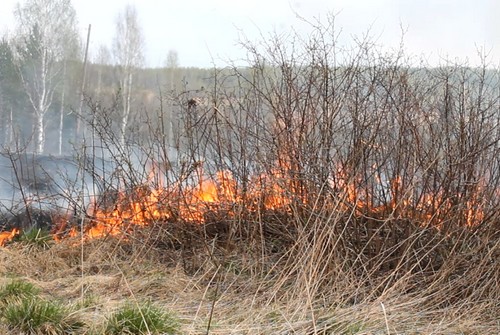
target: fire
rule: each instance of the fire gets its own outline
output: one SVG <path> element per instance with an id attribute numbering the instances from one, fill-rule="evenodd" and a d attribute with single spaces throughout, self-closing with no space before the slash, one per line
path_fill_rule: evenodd
<path id="1" fill-rule="evenodd" d="M 126 192 L 120 192 L 114 208 L 109 210 L 94 204 L 89 211 L 89 219 L 84 230 L 85 238 L 89 239 L 121 235 L 134 226 L 144 226 L 154 222 L 180 219 L 189 222 L 201 223 L 205 222 L 204 213 L 211 208 L 220 208 L 224 205 L 237 202 L 236 189 L 236 183 L 229 171 L 220 171 L 215 175 L 215 180 L 201 178 L 195 187 L 187 187 L 183 189 L 176 185 L 169 188 L 153 184 L 145 186 Z M 68 236 L 73 237 L 80 233 L 74 228 L 69 231 Z M 154 180 L 153 176 L 150 172 L 150 180 Z"/>
<path id="2" fill-rule="evenodd" d="M 453 197 L 447 197 L 440 191 L 433 193 L 421 193 L 416 199 L 412 187 L 403 184 L 403 179 L 400 175 L 390 179 L 386 191 L 390 197 L 383 203 L 375 205 L 373 202 L 374 194 L 368 192 L 366 187 L 361 187 L 360 179 L 349 175 L 344 168 L 338 167 L 330 182 L 330 186 L 337 192 L 341 210 L 352 211 L 355 215 L 368 217 L 373 216 L 378 218 L 382 215 L 411 218 L 418 221 L 423 225 L 432 225 L 438 228 L 442 227 L 446 218 L 453 214 L 458 215 L 453 218 L 460 220 L 460 223 L 469 226 L 473 226 L 481 222 L 485 218 L 484 205 L 480 200 L 480 185 L 471 191 L 471 195 L 465 201 L 461 195 L 455 196 L 459 201 L 452 201 Z M 384 185 L 381 178 L 376 176 L 375 180 L 380 186 Z"/>
<path id="3" fill-rule="evenodd" d="M 77 237 L 82 231 L 86 240 L 111 236 L 122 236 L 132 228 L 144 226 L 156 222 L 182 221 L 203 224 L 209 211 L 224 211 L 225 215 L 234 215 L 233 208 L 244 205 L 250 211 L 260 209 L 290 213 L 290 205 L 297 199 L 307 205 L 307 193 L 302 192 L 287 173 L 290 165 L 285 166 L 257 176 L 249 178 L 247 186 L 243 190 L 230 171 L 220 171 L 211 178 L 204 175 L 201 169 L 198 174 L 197 182 L 183 187 L 178 182 L 166 186 L 162 184 L 159 169 L 153 168 L 147 183 L 134 189 L 119 192 L 113 208 L 102 208 L 96 203 L 89 208 L 83 227 L 67 229 L 67 217 L 63 224 L 54 224 L 54 239 L 58 240 L 64 236 Z M 338 167 L 332 174 L 329 186 L 331 190 L 331 210 L 339 210 L 359 216 L 383 218 L 388 215 L 417 219 L 424 224 L 442 225 L 443 218 L 453 210 L 457 210 L 467 225 L 472 226 L 485 218 L 478 194 L 479 186 L 475 194 L 466 201 L 460 202 L 463 208 L 455 209 L 451 200 L 439 192 L 434 194 L 424 193 L 417 197 L 403 181 L 403 177 L 397 176 L 384 183 L 378 176 L 374 178 L 376 184 L 385 186 L 386 199 L 382 201 L 376 197 L 373 190 L 362 183 L 361 179 L 347 173 L 345 168 Z M 0 247 L 20 233 L 17 228 L 11 231 L 0 232 Z"/>
<path id="4" fill-rule="evenodd" d="M 11 241 L 15 236 L 19 234 L 19 230 L 16 228 L 15 228 L 10 231 L 8 231 L 0 232 L 0 246 L 4 246 L 7 242 Z"/>

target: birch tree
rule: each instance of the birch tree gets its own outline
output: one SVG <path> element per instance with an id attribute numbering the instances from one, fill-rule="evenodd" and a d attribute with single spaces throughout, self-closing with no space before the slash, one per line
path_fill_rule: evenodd
<path id="1" fill-rule="evenodd" d="M 126 139 L 126 133 L 129 121 L 131 110 L 131 100 L 133 84 L 133 78 L 135 70 L 143 64 L 143 56 L 144 40 L 142 31 L 139 22 L 136 8 L 132 5 L 127 5 L 121 13 L 117 16 L 116 23 L 116 32 L 113 44 L 113 54 L 116 62 L 120 70 L 120 85 L 122 101 L 122 113 L 120 117 L 120 144 L 124 147 Z"/>
<path id="2" fill-rule="evenodd" d="M 94 60 L 94 63 L 98 65 L 97 80 L 97 82 L 95 90 L 95 96 L 97 100 L 101 100 L 102 88 L 102 84 L 103 70 L 105 66 L 110 64 L 110 58 L 111 58 L 109 50 L 104 44 L 101 44 L 98 49 L 97 54 Z"/>
<path id="3" fill-rule="evenodd" d="M 18 67 L 23 85 L 34 113 L 35 153 L 43 153 L 45 144 L 45 117 L 52 104 L 55 91 L 61 80 L 61 75 L 64 64 L 64 58 L 67 53 L 68 48 L 78 46 L 78 36 L 76 14 L 70 0 L 25 0 L 22 5 L 18 3 L 14 11 L 16 22 L 16 50 Z"/>

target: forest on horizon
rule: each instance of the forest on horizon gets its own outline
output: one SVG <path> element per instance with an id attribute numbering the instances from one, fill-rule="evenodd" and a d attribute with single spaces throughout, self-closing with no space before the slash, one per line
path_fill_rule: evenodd
<path id="1" fill-rule="evenodd" d="M 278 122 L 273 116 L 273 95 L 292 81 L 296 81 L 296 92 L 287 92 L 298 96 L 306 90 L 312 75 L 326 76 L 327 85 L 336 86 L 341 77 L 357 76 L 368 85 L 378 78 L 368 78 L 375 73 L 393 71 L 403 77 L 408 76 L 414 84 L 423 81 L 422 88 L 440 95 L 440 90 L 433 89 L 442 82 L 455 86 L 468 81 L 473 85 L 475 71 L 482 72 L 490 87 L 498 84 L 498 71 L 490 67 L 485 56 L 483 69 L 468 68 L 467 63 L 431 68 L 422 63 L 418 66 L 410 65 L 409 57 L 400 50 L 389 54 L 376 46 L 368 39 L 361 42 L 356 50 L 335 50 L 335 41 L 327 41 L 335 29 L 331 22 L 313 32 L 310 41 L 304 41 L 294 34 L 254 43 L 245 40 L 241 46 L 248 52 L 248 66 L 238 67 L 229 63 L 226 68 L 180 68 L 177 51 L 172 50 L 166 55 L 165 66 L 160 68 L 144 68 L 144 42 L 135 7 L 128 4 L 118 16 L 116 22 L 116 35 L 111 48 L 101 46 L 94 57 L 87 59 L 85 39 L 76 32 L 76 12 L 68 0 L 29 0 L 19 4 L 14 13 L 17 24 L 14 35 L 0 37 L 0 143 L 5 150 L 21 150 L 50 154 L 68 154 L 79 148 L 84 138 L 89 139 L 86 129 L 95 128 L 96 116 L 106 123 L 106 130 L 116 135 L 118 145 L 140 145 L 152 132 L 151 125 L 157 126 L 159 118 L 169 146 L 180 150 L 180 129 L 184 129 L 195 106 L 198 114 L 208 115 L 213 107 L 230 106 L 231 112 L 246 113 L 249 105 L 270 117 L 260 118 L 266 122 Z M 262 100 L 250 95 L 252 86 L 258 85 L 257 80 L 278 86 L 277 90 L 267 85 L 269 95 Z M 343 113 L 349 114 L 349 107 L 345 106 Z M 425 83 L 435 87 L 424 88 Z M 259 101 L 248 101 L 250 97 Z"/>

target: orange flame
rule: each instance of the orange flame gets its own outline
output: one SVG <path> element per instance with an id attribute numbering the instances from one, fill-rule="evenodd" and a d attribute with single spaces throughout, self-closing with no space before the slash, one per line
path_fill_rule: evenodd
<path id="1" fill-rule="evenodd" d="M 282 163 L 280 168 L 272 169 L 269 173 L 250 178 L 250 185 L 242 190 L 230 171 L 219 171 L 214 178 L 204 178 L 200 167 L 197 185 L 183 188 L 178 184 L 165 187 L 161 181 L 160 171 L 154 164 L 148 178 L 148 184 L 128 192 L 120 192 L 114 208 L 110 209 L 100 208 L 95 204 L 89 211 L 89 217 L 83 229 L 85 239 L 101 238 L 107 236 L 121 236 L 135 226 L 143 226 L 153 223 L 179 219 L 187 222 L 205 223 L 207 212 L 221 210 L 234 214 L 231 210 L 236 205 L 256 205 L 267 210 L 289 212 L 294 198 L 307 203 L 307 196 L 298 195 L 299 191 L 288 173 L 290 164 Z M 418 199 L 414 199 L 410 192 L 404 193 L 403 189 L 407 187 L 399 175 L 389 181 L 388 199 L 383 203 L 373 201 L 375 195 L 370 193 L 366 187 L 362 189 L 360 179 L 349 174 L 340 166 L 333 172 L 330 182 L 334 194 L 333 200 L 336 210 L 351 212 L 355 215 L 395 215 L 411 217 L 439 227 L 443 219 L 452 208 L 452 203 L 441 194 L 422 194 Z M 479 187 L 475 195 L 466 202 L 460 213 L 467 225 L 474 225 L 484 219 L 484 213 L 478 195 Z M 19 230 L 15 229 L 9 232 L 0 232 L 0 247 L 19 234 Z M 62 236 L 67 224 L 58 224 L 53 237 L 58 241 Z M 65 234 L 71 237 L 78 236 L 79 232 L 74 227 Z M 382 185 L 380 178 L 374 178 L 376 183 Z"/>
<path id="2" fill-rule="evenodd" d="M 20 233 L 18 229 L 16 228 L 15 228 L 10 231 L 8 231 L 0 232 L 0 246 L 4 246 L 7 242 L 11 241 L 14 237 Z"/>

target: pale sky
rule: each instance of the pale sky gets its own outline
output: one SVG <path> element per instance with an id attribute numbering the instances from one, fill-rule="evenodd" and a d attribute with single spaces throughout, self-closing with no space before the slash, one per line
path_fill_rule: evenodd
<path id="1" fill-rule="evenodd" d="M 296 13 L 308 20 L 326 19 L 328 13 L 336 13 L 336 24 L 341 33 L 339 43 L 348 46 L 354 36 L 360 36 L 369 30 L 376 42 L 389 48 L 398 47 L 401 36 L 401 27 L 405 28 L 404 46 L 407 53 L 418 58 L 422 55 L 433 65 L 443 64 L 445 59 L 462 61 L 467 59 L 470 65 L 478 65 L 477 49 L 483 49 L 490 53 L 489 61 L 495 66 L 500 65 L 500 0 L 162 0 L 71 0 L 77 12 L 82 39 L 86 36 L 87 25 L 92 23 L 91 42 L 91 58 L 101 43 L 110 47 L 114 33 L 116 16 L 128 3 L 136 6 L 146 43 L 145 55 L 148 66 L 162 66 L 169 49 L 178 51 L 180 66 L 210 67 L 214 61 L 217 66 L 225 66 L 228 60 L 245 59 L 245 53 L 238 44 L 240 29 L 251 40 L 260 41 L 272 31 L 285 32 L 293 29 L 304 36 L 311 31 L 310 27 L 296 17 Z M 13 9 L 18 0 L 0 0 L 0 35 L 13 27 Z"/>

